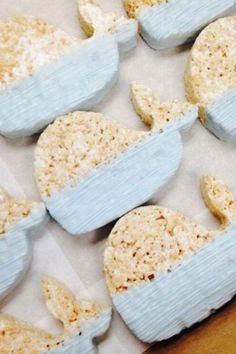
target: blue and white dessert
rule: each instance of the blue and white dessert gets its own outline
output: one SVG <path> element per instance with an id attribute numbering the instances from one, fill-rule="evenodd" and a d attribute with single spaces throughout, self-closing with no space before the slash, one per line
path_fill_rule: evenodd
<path id="1" fill-rule="evenodd" d="M 186 94 L 187 98 L 190 102 L 198 105 L 200 109 L 200 118 L 202 123 L 221 140 L 236 143 L 236 77 L 235 73 L 236 63 L 236 16 L 233 16 L 220 19 L 213 23 L 203 30 L 197 39 L 191 51 L 186 69 L 185 78 Z"/>
<path id="2" fill-rule="evenodd" d="M 0 134 L 10 138 L 15 138 L 29 136 L 40 131 L 58 116 L 77 109 L 88 110 L 102 100 L 116 82 L 118 76 L 119 62 L 119 51 L 128 51 L 136 45 L 137 35 L 137 25 L 136 21 L 109 14 L 102 15 L 101 9 L 95 23 L 87 21 L 94 30 L 94 36 L 88 40 L 80 40 L 49 24 L 42 19 L 28 16 L 21 16 L 11 17 L 0 24 L 1 61 L 0 72 Z M 90 4 L 89 10 L 85 12 L 87 16 L 98 8 L 95 4 Z M 83 19 L 84 12 L 84 1 L 80 1 L 79 10 Z M 105 26 L 104 22 L 111 25 Z M 91 21 L 96 20 L 92 16 Z"/>
<path id="3" fill-rule="evenodd" d="M 232 13 L 236 8 L 236 0 L 179 0 L 124 0 L 124 5 L 129 17 L 137 19 L 140 27 L 140 31 L 142 36 L 149 46 L 155 49 L 163 49 L 175 47 L 184 44 L 193 40 L 203 28 L 216 19 Z"/>
<path id="4" fill-rule="evenodd" d="M 182 156 L 182 140 L 179 132 L 191 127 L 197 118 L 198 112 L 197 107 L 185 102 L 169 101 L 161 104 L 156 95 L 149 89 L 141 85 L 134 84 L 131 90 L 134 107 L 145 123 L 152 127 L 149 132 L 130 130 L 111 120 L 107 120 L 100 113 L 75 112 L 59 118 L 43 132 L 38 141 L 35 153 L 35 174 L 36 182 L 44 202 L 51 215 L 65 230 L 74 235 L 80 235 L 96 229 L 114 220 L 133 208 L 147 201 L 174 176 L 180 164 Z"/>
<path id="5" fill-rule="evenodd" d="M 70 291 L 61 283 L 54 278 L 46 277 L 42 279 L 42 287 L 47 306 L 50 311 L 57 320 L 61 321 L 64 327 L 64 332 L 60 335 L 49 333 L 5 314 L 0 314 L 0 352 L 3 354 L 15 353 L 54 354 L 94 354 L 96 351 L 96 344 L 95 339 L 105 334 L 109 327 L 111 319 L 111 308 L 103 305 L 84 300 L 78 301 Z"/>
<path id="6" fill-rule="evenodd" d="M 164 207 L 154 206 L 148 206 L 135 209 L 120 219 L 115 226 L 108 238 L 104 256 L 104 265 L 107 284 L 112 297 L 113 304 L 131 331 L 142 341 L 150 343 L 164 340 L 176 335 L 183 330 L 204 319 L 231 299 L 236 292 L 236 200 L 230 191 L 222 182 L 211 177 L 203 177 L 202 182 L 202 188 L 203 196 L 208 207 L 219 219 L 222 225 L 220 230 L 211 231 L 176 212 Z"/>
<path id="7" fill-rule="evenodd" d="M 39 203 L 23 200 L 17 200 L 12 198 L 0 187 L 0 301 L 4 297 L 17 285 L 24 275 L 28 268 L 30 263 L 32 252 L 32 247 L 31 240 L 33 235 L 41 230 L 48 220 L 47 212 L 43 203 Z"/>
<path id="8" fill-rule="evenodd" d="M 114 13 L 103 13 L 99 5 L 96 4 L 96 1 L 92 0 L 77 0 L 78 4 L 79 19 L 82 28 L 86 35 L 89 37 L 95 36 L 96 37 L 104 35 L 105 33 L 109 33 L 114 36 L 119 48 L 119 52 L 122 53 L 129 51 L 135 47 L 137 43 L 137 36 L 138 26 L 137 21 L 133 19 L 129 20 L 122 16 L 118 15 Z"/>

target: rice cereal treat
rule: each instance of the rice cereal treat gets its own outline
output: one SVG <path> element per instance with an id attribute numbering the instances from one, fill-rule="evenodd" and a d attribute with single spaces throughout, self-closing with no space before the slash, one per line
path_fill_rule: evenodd
<path id="1" fill-rule="evenodd" d="M 104 257 L 104 265 L 107 284 L 112 297 L 113 304 L 127 325 L 139 339 L 145 342 L 153 342 L 167 339 L 198 322 L 203 320 L 231 299 L 236 294 L 236 201 L 230 190 L 226 187 L 222 181 L 208 176 L 202 178 L 201 183 L 203 197 L 208 207 L 219 219 L 222 225 L 220 230 L 210 231 L 186 217 L 165 207 L 155 206 L 147 206 L 135 209 L 120 219 L 111 232 L 107 241 Z"/>
<path id="2" fill-rule="evenodd" d="M 137 19 L 140 27 L 140 31 L 142 36 L 149 46 L 155 49 L 162 49 L 175 47 L 193 40 L 202 29 L 211 22 L 218 18 L 232 13 L 236 8 L 236 0 L 166 0 L 124 0 L 124 6 L 129 17 L 132 18 Z"/>
<path id="3" fill-rule="evenodd" d="M 103 14 L 100 8 L 92 1 L 80 0 L 78 6 L 80 19 L 85 32 L 93 37 L 88 40 L 80 40 L 69 35 L 60 29 L 39 18 L 28 16 L 20 16 L 12 17 L 0 22 L 0 134 L 10 138 L 29 136 L 40 131 L 59 115 L 78 109 L 86 110 L 92 107 L 102 99 L 110 90 L 117 80 L 119 63 L 119 52 L 131 50 L 136 44 L 137 30 L 137 21 L 125 19 L 114 14 Z M 87 28 L 91 28 L 89 34 Z"/>
<path id="4" fill-rule="evenodd" d="M 48 219 L 45 207 L 43 203 L 38 203 L 26 200 L 17 200 L 10 197 L 4 189 L 0 187 L 0 300 L 8 294 L 12 289 L 21 279 L 28 268 L 31 258 L 32 249 L 31 244 L 31 237 L 37 232 L 47 223 Z"/>
<path id="5" fill-rule="evenodd" d="M 74 235 L 79 235 L 96 229 L 110 222 L 131 209 L 145 202 L 167 182 L 174 175 L 180 164 L 182 155 L 182 140 L 179 132 L 192 126 L 198 115 L 197 107 L 185 102 L 181 103 L 175 100 L 162 103 L 152 90 L 142 85 L 134 84 L 131 88 L 132 101 L 137 112 L 145 123 L 152 129 L 148 132 L 130 130 L 111 120 L 106 119 L 102 114 L 78 111 L 59 118 L 43 132 L 38 141 L 35 153 L 35 174 L 36 182 L 44 202 L 51 215 L 65 230 Z"/>
<path id="6" fill-rule="evenodd" d="M 48 308 L 55 318 L 62 322 L 64 329 L 62 334 L 55 335 L 44 331 L 31 325 L 4 314 L 0 314 L 0 350 L 1 354 L 20 354 L 24 353 L 31 354 L 43 354 L 47 353 L 54 354 L 90 354 L 95 353 L 95 346 L 94 339 L 99 337 L 104 334 L 108 330 L 111 319 L 111 309 L 106 306 L 85 300 L 78 301 L 70 291 L 61 283 L 55 279 L 50 277 L 44 277 L 42 280 L 42 290 Z"/>
<path id="7" fill-rule="evenodd" d="M 236 16 L 233 16 L 220 19 L 213 23 L 203 30 L 197 39 L 193 47 L 187 64 L 185 76 L 186 95 L 188 100 L 193 103 L 199 105 L 200 109 L 200 118 L 202 123 L 219 138 L 226 141 L 232 142 L 236 142 L 236 122 L 235 118 L 236 112 L 236 78 L 235 74 L 236 62 Z"/>

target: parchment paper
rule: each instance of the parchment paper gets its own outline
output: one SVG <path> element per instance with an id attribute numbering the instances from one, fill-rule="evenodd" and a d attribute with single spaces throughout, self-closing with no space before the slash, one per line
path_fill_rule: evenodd
<path id="1" fill-rule="evenodd" d="M 60 228 L 55 222 L 51 221 L 44 233 L 35 238 L 33 260 L 29 271 L 21 284 L 0 305 L 0 310 L 48 330 L 55 331 L 61 330 L 60 326 L 52 317 L 47 310 L 40 291 L 40 277 L 44 274 L 54 276 L 63 281 L 80 297 L 89 297 L 99 300 L 110 302 L 103 275 L 103 255 L 105 240 L 111 229 L 111 225 L 90 234 L 82 238 L 73 238 Z M 212 174 L 228 183 L 236 193 L 236 170 L 235 157 L 236 147 L 219 141 L 197 122 L 191 133 L 183 139 L 185 144 L 183 161 L 179 171 L 175 178 L 162 193 L 155 197 L 151 202 L 173 208 L 196 220 L 210 227 L 216 227 L 217 223 L 206 209 L 200 195 L 199 184 L 199 177 L 204 174 Z M 140 38 L 137 49 L 122 57 L 119 82 L 106 99 L 93 110 L 104 113 L 108 118 L 119 121 L 129 128 L 138 129 L 145 129 L 134 112 L 128 96 L 129 92 L 129 82 L 134 81 L 146 84 L 156 90 L 163 100 L 173 98 L 184 99 L 183 74 L 189 50 L 188 46 L 180 49 L 160 52 L 152 51 Z M 17 197 L 25 197 L 35 200 L 40 200 L 34 180 L 33 173 L 33 154 L 37 137 L 14 142 L 0 137 L 0 184 Z M 84 39 L 77 17 L 76 0 L 0 0 L 0 19 L 14 15 L 34 15 L 39 16 L 60 27 L 69 33 Z M 145 350 L 147 346 L 139 342 L 128 330 L 118 315 L 114 312 L 112 325 L 107 337 L 99 346 L 99 353 L 106 354 L 137 354 Z M 103 10 L 113 10 L 119 13 L 124 13 L 121 0 L 100 0 Z"/>

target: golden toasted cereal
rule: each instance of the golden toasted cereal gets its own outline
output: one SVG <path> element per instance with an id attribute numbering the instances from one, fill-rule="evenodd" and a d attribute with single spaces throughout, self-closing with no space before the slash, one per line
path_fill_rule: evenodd
<path id="1" fill-rule="evenodd" d="M 207 107 L 215 102 L 219 98 L 232 89 L 236 87 L 235 66 L 236 68 L 236 17 L 232 16 L 219 19 L 209 25 L 201 32 L 192 48 L 188 61 L 185 74 L 185 83 L 187 99 L 194 104 L 198 104 L 200 108 L 200 118 L 205 124 L 206 118 L 206 111 Z"/>
<path id="2" fill-rule="evenodd" d="M 145 206 L 133 210 L 120 219 L 116 224 L 108 238 L 104 258 L 105 272 L 109 289 L 111 293 L 124 292 L 142 282 L 149 282 L 161 275 L 170 271 L 177 265 L 180 265 L 185 259 L 189 258 L 216 237 L 222 231 L 211 231 L 176 212 L 164 207 L 156 206 Z M 201 188 L 206 204 L 213 213 L 220 219 L 223 228 L 225 228 L 236 220 L 236 201 L 228 187 L 221 181 L 209 176 L 204 176 L 201 181 Z"/>
<path id="3" fill-rule="evenodd" d="M 55 279 L 50 277 L 44 277 L 42 280 L 42 287 L 47 306 L 56 319 L 60 320 L 63 324 L 64 328 L 63 334 L 59 335 L 50 334 L 38 328 L 32 326 L 24 322 L 17 320 L 10 316 L 3 314 L 0 315 L 0 350 L 1 354 L 17 354 L 30 353 L 39 354 L 53 350 L 62 347 L 69 352 L 81 350 L 81 353 L 86 351 L 94 350 L 92 342 L 93 338 L 104 333 L 109 325 L 111 314 L 110 310 L 106 306 L 88 301 L 78 301 L 70 291 L 61 283 Z M 88 326 L 83 326 L 87 323 Z"/>
<path id="4" fill-rule="evenodd" d="M 39 139 L 35 154 L 35 173 L 36 181 L 40 191 L 43 196 L 49 196 L 62 189 L 67 185 L 74 185 L 77 181 L 85 176 L 93 170 L 115 158 L 117 154 L 124 152 L 132 144 L 136 144 L 144 138 L 146 134 L 143 132 L 138 132 L 124 128 L 120 125 L 106 119 L 99 113 L 75 112 L 59 118 L 43 132 Z"/>
<path id="5" fill-rule="evenodd" d="M 165 4 L 169 2 L 169 0 L 124 0 L 124 6 L 127 13 L 130 18 L 137 18 L 138 15 L 142 9 L 148 6 L 149 7 L 156 5 L 158 5 Z"/>
<path id="6" fill-rule="evenodd" d="M 79 41 L 74 37 L 67 34 L 63 31 L 49 24 L 42 19 L 35 17 L 30 17 L 16 16 L 8 18 L 6 21 L 0 21 L 0 41 L 1 45 L 0 50 L 0 89 L 4 89 L 9 85 L 15 83 L 25 77 L 33 75 L 36 72 L 42 67 L 49 64 L 63 56 L 73 48 L 75 48 L 79 45 Z"/>
<path id="7" fill-rule="evenodd" d="M 38 204 L 38 203 L 27 200 L 18 200 L 10 197 L 6 191 L 1 187 L 0 188 L 0 236 L 4 235 L 9 229 L 10 228 L 17 224 L 17 223 L 23 219 L 28 217 L 31 213 L 34 207 L 35 208 Z"/>

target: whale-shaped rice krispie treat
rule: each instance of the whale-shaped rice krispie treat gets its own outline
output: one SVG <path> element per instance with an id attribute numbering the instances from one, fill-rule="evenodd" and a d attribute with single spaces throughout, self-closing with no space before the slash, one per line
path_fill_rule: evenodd
<path id="1" fill-rule="evenodd" d="M 52 217 L 65 229 L 73 235 L 83 234 L 96 229 L 114 220 L 133 208 L 145 202 L 167 182 L 174 175 L 180 164 L 182 155 L 182 140 L 179 132 L 192 126 L 198 115 L 198 111 L 196 107 L 185 102 L 171 101 L 160 103 L 158 98 L 154 92 L 142 85 L 134 84 L 131 88 L 131 94 L 135 109 L 145 123 L 151 126 L 151 130 L 147 132 L 130 130 L 113 121 L 107 119 L 100 113 L 76 112 L 59 118 L 43 132 L 38 141 L 35 153 L 35 178 L 43 200 Z"/>
<path id="2" fill-rule="evenodd" d="M 62 322 L 65 331 L 60 335 L 55 335 L 44 331 L 31 325 L 4 314 L 0 314 L 0 350 L 1 354 L 20 354 L 24 353 L 31 354 L 43 354 L 47 353 L 54 354 L 91 354 L 96 352 L 94 340 L 104 334 L 108 330 L 111 319 L 111 309 L 104 305 L 85 300 L 78 301 L 71 292 L 61 283 L 54 278 L 44 277 L 42 280 L 42 288 L 44 297 L 48 308 L 55 318 Z"/>
<path id="3" fill-rule="evenodd" d="M 96 2 L 96 0 L 77 0 L 78 2 L 79 17 L 81 26 L 85 33 L 88 37 L 105 35 L 103 33 L 111 33 L 115 38 L 117 42 L 119 49 L 120 53 L 126 52 L 132 49 L 136 46 L 137 42 L 137 34 L 138 26 L 136 20 L 128 20 L 124 17 L 114 13 L 110 13 L 104 14 L 99 6 Z"/>
<path id="4" fill-rule="evenodd" d="M 136 45 L 137 35 L 137 25 L 136 21 L 117 16 L 113 14 L 103 14 L 97 5 L 84 0 L 80 0 L 78 8 L 83 27 L 84 29 L 84 17 L 88 17 L 88 24 L 94 28 L 94 35 L 91 39 L 81 40 L 69 35 L 60 29 L 39 18 L 28 16 L 20 16 L 12 17 L 0 22 L 0 134 L 12 138 L 29 136 L 40 131 L 59 115 L 78 109 L 86 110 L 90 109 L 106 95 L 117 80 L 119 64 L 119 51 L 128 51 Z M 93 17 L 94 12 L 98 15 Z"/>
<path id="5" fill-rule="evenodd" d="M 125 8 L 129 17 L 137 19 L 140 27 L 140 31 L 142 36 L 149 46 L 155 49 L 164 49 L 178 46 L 193 40 L 202 29 L 211 22 L 218 18 L 232 13 L 232 11 L 236 9 L 236 0 L 207 0 L 209 1 L 201 0 L 123 0 Z"/>
<path id="6" fill-rule="evenodd" d="M 236 78 L 235 74 L 236 60 L 236 15 L 230 17 L 222 18 L 211 24 L 201 32 L 194 45 L 191 52 L 186 69 L 185 77 L 186 95 L 189 101 L 200 106 L 200 118 L 202 123 L 219 138 L 226 141 L 232 142 L 236 142 Z"/>
<path id="7" fill-rule="evenodd" d="M 31 244 L 31 237 L 42 228 L 47 223 L 48 219 L 45 207 L 43 203 L 38 203 L 26 200 L 17 200 L 10 197 L 4 189 L 0 187 L 0 300 L 9 293 L 12 289 L 21 279 L 28 268 L 31 258 L 32 249 Z"/>
<path id="8" fill-rule="evenodd" d="M 108 287 L 112 297 L 113 304 L 127 325 L 139 339 L 145 342 L 151 342 L 160 341 L 171 337 L 183 330 L 204 319 L 231 299 L 236 292 L 236 201 L 229 189 L 222 182 L 211 177 L 204 177 L 201 182 L 203 196 L 208 207 L 219 219 L 222 224 L 221 230 L 211 231 L 176 212 L 164 207 L 156 206 L 148 206 L 135 209 L 119 220 L 113 229 L 107 241 L 104 258 L 105 273 Z"/>

